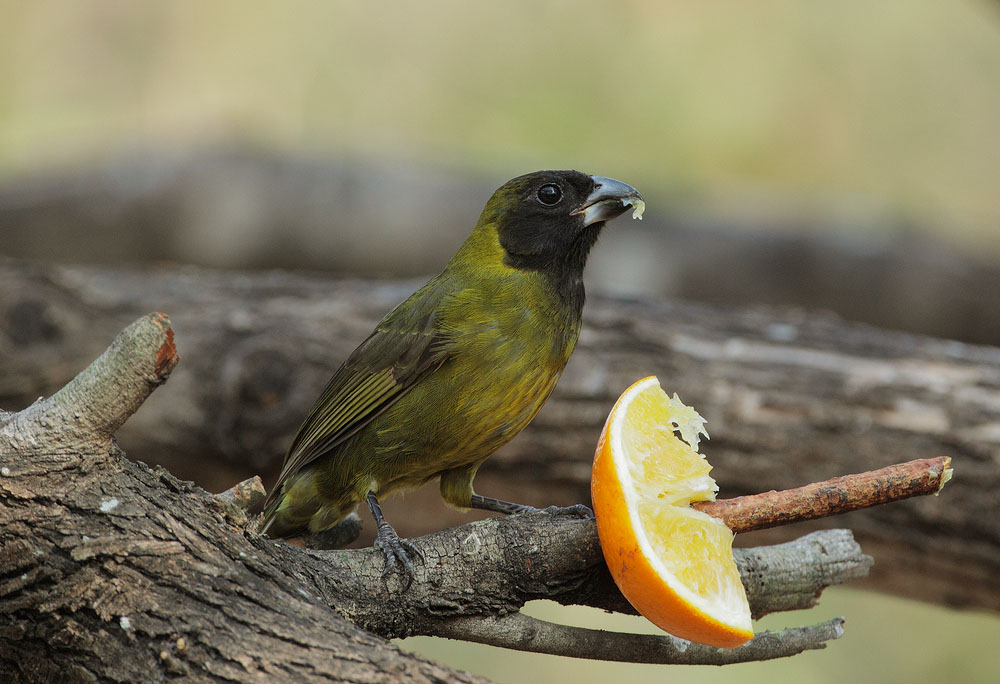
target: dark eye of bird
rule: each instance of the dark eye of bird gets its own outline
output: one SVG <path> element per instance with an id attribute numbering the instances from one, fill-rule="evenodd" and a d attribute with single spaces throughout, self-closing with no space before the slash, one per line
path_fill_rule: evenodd
<path id="1" fill-rule="evenodd" d="M 538 200 L 543 204 L 549 206 L 557 204 L 562 199 L 562 192 L 558 185 L 552 183 L 548 183 L 541 186 L 537 192 Z"/>

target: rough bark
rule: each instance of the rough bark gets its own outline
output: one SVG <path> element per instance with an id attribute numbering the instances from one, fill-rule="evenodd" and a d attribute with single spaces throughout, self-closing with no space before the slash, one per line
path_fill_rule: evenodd
<path id="1" fill-rule="evenodd" d="M 591 454 L 605 416 L 620 391 L 638 377 L 653 373 L 707 417 L 712 440 L 704 447 L 725 496 L 785 488 L 917 458 L 951 457 L 956 474 L 946 500 L 930 497 L 851 514 L 840 519 L 880 561 L 870 580 L 876 588 L 955 605 L 1000 608 L 1000 374 L 1000 350 L 879 330 L 826 315 L 763 309 L 739 310 L 666 301 L 595 299 L 588 302 L 580 344 L 555 394 L 530 427 L 482 469 L 476 483 L 479 492 L 541 506 L 587 502 Z M 218 491 L 278 463 L 288 439 L 335 367 L 368 332 L 376 320 L 419 282 L 372 282 L 268 273 L 253 275 L 186 269 L 126 270 L 46 266 L 0 261 L 0 402 L 11 408 L 57 388 L 104 347 L 107 330 L 118 329 L 146 309 L 171 310 L 187 360 L 172 378 L 170 396 L 154 396 L 120 433 L 126 448 Z M 464 519 L 443 509 L 435 492 L 426 491 L 387 503 L 386 515 L 406 535 L 421 534 Z M 755 542 L 788 538 L 783 531 L 746 537 Z"/>
<path id="2" fill-rule="evenodd" d="M 376 550 L 311 551 L 260 537 L 232 496 L 214 496 L 161 470 L 124 459 L 111 434 L 170 373 L 178 358 L 165 317 L 153 313 L 127 328 L 104 354 L 58 393 L 17 413 L 0 413 L 0 668 L 8 681 L 165 681 L 182 674 L 192 681 L 480 681 L 396 649 L 383 638 L 415 634 L 435 634 L 489 641 L 488 628 L 506 645 L 558 653 L 569 628 L 515 616 L 525 601 L 542 597 L 609 608 L 624 605 L 603 567 L 593 521 L 543 513 L 482 521 L 417 540 L 424 558 L 412 589 L 403 592 L 382 574 L 382 558 Z M 871 562 L 844 531 L 826 531 L 784 546 L 739 551 L 739 563 L 755 614 L 812 605 L 823 587 L 865 574 Z M 727 651 L 682 643 L 672 637 L 640 638 L 636 649 L 645 662 L 724 663 L 780 657 L 816 647 L 842 633 L 842 619 L 814 626 L 760 635 L 743 647 Z M 621 639 L 593 631 L 571 630 L 578 641 L 564 646 L 580 657 L 629 657 Z"/>
<path id="3" fill-rule="evenodd" d="M 0 416 L 0 574 L 0 610 L 3 638 L 0 642 L 0 668 L 5 681 L 156 682 L 187 674 L 193 681 L 481 681 L 399 651 L 386 642 L 354 626 L 305 593 L 295 576 L 275 563 L 274 544 L 245 534 L 228 518 L 225 504 L 166 472 L 125 460 L 112 441 L 112 433 L 168 374 L 176 359 L 167 320 L 157 314 L 139 320 L 118 337 L 110 349 L 59 393 L 20 412 Z"/>

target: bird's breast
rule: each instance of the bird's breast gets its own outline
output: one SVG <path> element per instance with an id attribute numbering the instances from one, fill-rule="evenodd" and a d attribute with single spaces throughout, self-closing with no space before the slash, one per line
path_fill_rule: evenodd
<path id="1" fill-rule="evenodd" d="M 454 349 L 445 363 L 417 385 L 379 420 L 379 439 L 386 454 L 400 459 L 423 462 L 428 473 L 483 460 L 521 431 L 535 415 L 552 392 L 576 343 L 580 327 L 579 317 L 556 306 L 533 300 L 529 295 L 503 301 L 478 299 L 467 303 L 461 311 L 462 320 L 452 325 Z M 422 415 L 419 425 L 404 418 L 414 415 Z"/>

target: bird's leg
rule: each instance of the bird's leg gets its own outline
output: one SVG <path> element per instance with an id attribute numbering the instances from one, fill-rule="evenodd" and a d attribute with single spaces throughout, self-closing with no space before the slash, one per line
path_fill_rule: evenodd
<path id="1" fill-rule="evenodd" d="M 471 465 L 450 469 L 441 474 L 440 486 L 442 498 L 447 502 L 462 508 L 475 508 L 508 515 L 527 513 L 536 513 L 542 510 L 532 506 L 479 495 L 473 492 L 472 483 L 480 463 L 474 463 Z M 593 518 L 593 513 L 587 506 L 577 505 L 564 508 L 552 506 L 544 510 L 552 514 L 586 518 Z"/>
<path id="2" fill-rule="evenodd" d="M 469 507 L 510 515 L 513 514 L 539 512 L 543 510 L 551 514 L 572 516 L 586 519 L 594 517 L 593 511 L 588 507 L 582 504 L 576 504 L 566 507 L 551 506 L 545 509 L 541 509 L 528 505 L 520 504 L 483 496 L 476 494 L 471 494 Z"/>
<path id="3" fill-rule="evenodd" d="M 540 509 L 527 505 L 510 502 L 490 497 L 486 497 L 476 494 L 472 494 L 470 500 L 469 507 L 510 515 L 514 514 L 523 513 L 538 512 Z"/>
<path id="4" fill-rule="evenodd" d="M 412 554 L 422 560 L 423 556 L 419 548 L 406 540 L 402 539 L 390 524 L 386 521 L 374 492 L 368 492 L 366 501 L 376 523 L 377 535 L 375 542 L 375 546 L 382 550 L 385 560 L 384 576 L 391 572 L 398 562 L 402 566 L 401 570 L 405 578 L 404 589 L 408 589 L 412 583 L 414 574 L 414 566 L 410 556 Z"/>

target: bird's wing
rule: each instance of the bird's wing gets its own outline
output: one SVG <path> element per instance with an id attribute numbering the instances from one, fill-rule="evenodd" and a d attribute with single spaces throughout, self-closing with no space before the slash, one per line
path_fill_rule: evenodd
<path id="1" fill-rule="evenodd" d="M 356 433 L 399 399 L 418 381 L 439 367 L 451 354 L 453 336 L 435 329 L 437 309 L 430 308 L 418 313 L 404 304 L 388 314 L 374 331 L 351 355 L 333 376 L 299 430 L 290 447 L 277 482 L 267 499 L 275 497 L 287 479 Z"/>

